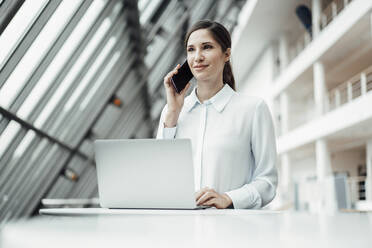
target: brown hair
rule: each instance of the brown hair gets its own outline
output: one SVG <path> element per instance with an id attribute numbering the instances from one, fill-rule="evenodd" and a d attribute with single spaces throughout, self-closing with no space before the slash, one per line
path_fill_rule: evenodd
<path id="1" fill-rule="evenodd" d="M 223 52 L 227 51 L 227 48 L 231 48 L 231 37 L 229 31 L 221 24 L 217 22 L 213 21 L 206 20 L 202 20 L 195 23 L 188 31 L 185 37 L 185 47 L 187 47 L 187 43 L 191 33 L 200 29 L 206 29 L 210 32 L 214 39 L 218 42 L 221 47 Z M 235 91 L 235 82 L 230 61 L 226 61 L 223 71 L 223 82 L 228 84 Z"/>

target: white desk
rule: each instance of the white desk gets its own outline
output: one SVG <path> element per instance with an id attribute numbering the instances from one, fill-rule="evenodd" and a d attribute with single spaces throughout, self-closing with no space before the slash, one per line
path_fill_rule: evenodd
<path id="1" fill-rule="evenodd" d="M 256 210 L 235 210 L 233 209 L 220 210 L 213 208 L 209 209 L 191 210 L 179 210 L 141 209 L 118 209 L 96 208 L 49 208 L 45 209 L 40 209 L 39 212 L 41 215 L 48 216 L 92 216 L 125 215 L 131 215 L 135 214 L 146 215 L 206 215 L 239 215 L 242 213 L 247 213 L 247 211 L 251 214 L 278 214 L 282 212 L 278 211 Z"/>
<path id="2" fill-rule="evenodd" d="M 133 247 L 256 247 L 309 247 L 313 248 L 330 247 L 350 247 L 357 248 L 372 247 L 372 214 L 347 213 L 331 215 L 313 215 L 305 213 L 277 213 L 262 211 L 238 210 L 218 210 L 214 209 L 202 210 L 146 210 L 64 209 L 50 209 L 41 211 L 44 215 L 27 221 L 14 223 L 5 226 L 0 234 L 0 247 Z"/>

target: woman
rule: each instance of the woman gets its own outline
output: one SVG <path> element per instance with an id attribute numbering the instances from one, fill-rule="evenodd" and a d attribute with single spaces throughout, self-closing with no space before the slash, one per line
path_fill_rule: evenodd
<path id="1" fill-rule="evenodd" d="M 260 208 L 266 205 L 274 198 L 277 185 L 276 152 L 275 135 L 271 116 L 267 106 L 261 98 L 245 96 L 235 93 L 235 83 L 230 64 L 231 46 L 231 40 L 229 32 L 220 23 L 209 21 L 199 21 L 191 27 L 185 38 L 185 44 L 187 51 L 187 61 L 193 74 L 197 81 L 197 86 L 190 95 L 185 98 L 190 83 L 178 95 L 171 84 L 170 79 L 180 69 L 180 64 L 163 79 L 167 98 L 167 103 L 161 114 L 157 138 L 186 138 L 191 139 L 194 164 L 195 185 L 197 205 L 213 206 L 217 208 Z"/>

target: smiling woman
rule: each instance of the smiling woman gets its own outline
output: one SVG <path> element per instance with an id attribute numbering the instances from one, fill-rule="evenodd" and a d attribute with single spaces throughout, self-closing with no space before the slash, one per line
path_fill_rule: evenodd
<path id="1" fill-rule="evenodd" d="M 191 139 L 193 155 L 196 198 L 197 204 L 211 206 L 218 208 L 260 208 L 271 202 L 275 195 L 277 185 L 276 150 L 275 136 L 271 114 L 265 102 L 261 98 L 241 95 L 235 91 L 235 82 L 230 63 L 231 47 L 231 36 L 224 26 L 216 22 L 208 21 L 199 21 L 191 27 L 185 38 L 185 44 L 187 51 L 187 61 L 192 72 L 197 81 L 197 87 L 185 98 L 190 82 L 181 93 L 176 93 L 169 80 L 174 74 L 178 73 L 179 65 L 163 79 L 167 97 L 167 104 L 164 108 L 161 115 L 157 137 L 165 139 L 182 138 Z"/>
<path id="2" fill-rule="evenodd" d="M 191 28 L 186 35 L 185 41 L 185 45 L 187 49 L 187 54 L 188 62 L 194 75 L 199 82 L 203 81 L 203 76 L 200 77 L 197 72 L 201 71 L 208 66 L 208 70 L 215 70 L 212 75 L 219 76 L 223 75 L 222 82 L 227 83 L 231 88 L 235 90 L 235 82 L 231 67 L 230 59 L 231 51 L 231 39 L 229 33 L 224 26 L 216 22 L 212 23 L 205 21 L 200 21 Z M 210 61 L 204 61 L 205 57 Z M 215 79 L 220 81 L 219 79 Z"/>

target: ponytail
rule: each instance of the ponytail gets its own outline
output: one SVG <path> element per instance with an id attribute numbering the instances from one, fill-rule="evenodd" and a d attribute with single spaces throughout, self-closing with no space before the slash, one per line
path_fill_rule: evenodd
<path id="1" fill-rule="evenodd" d="M 235 91 L 235 80 L 233 75 L 232 68 L 230 61 L 227 61 L 225 64 L 223 71 L 223 82 L 227 84 Z"/>

